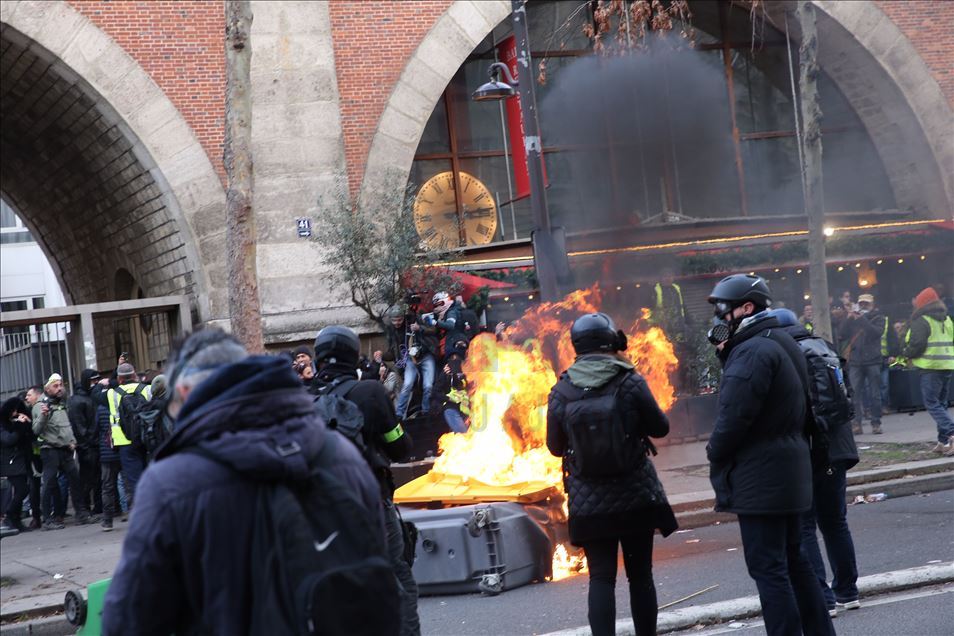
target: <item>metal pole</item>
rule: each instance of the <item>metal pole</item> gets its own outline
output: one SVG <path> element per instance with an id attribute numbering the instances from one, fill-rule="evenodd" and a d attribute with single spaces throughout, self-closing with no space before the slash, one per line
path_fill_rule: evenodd
<path id="1" fill-rule="evenodd" d="M 534 225 L 533 240 L 535 267 L 540 289 L 542 301 L 556 301 L 560 296 L 557 272 L 556 259 L 566 259 L 565 250 L 556 243 L 551 232 L 544 178 L 544 163 L 535 96 L 534 81 L 530 50 L 525 0 L 512 0 L 512 17 L 516 46 L 518 77 L 518 91 L 523 117 L 523 133 L 530 185 L 531 212 Z"/>

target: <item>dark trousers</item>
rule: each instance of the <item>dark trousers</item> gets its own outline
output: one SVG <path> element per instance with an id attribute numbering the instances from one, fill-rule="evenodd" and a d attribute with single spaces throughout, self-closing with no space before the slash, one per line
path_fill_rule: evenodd
<path id="1" fill-rule="evenodd" d="M 610 636 L 616 633 L 615 626 L 616 615 L 615 590 L 619 547 L 622 546 L 624 567 L 628 579 L 631 609 L 637 636 L 655 635 L 658 610 L 656 592 L 652 574 L 653 528 L 642 528 L 638 532 L 620 537 L 590 541 L 583 544 L 589 570 L 588 618 L 593 636 Z"/>
<path id="2" fill-rule="evenodd" d="M 102 492 L 103 514 L 104 520 L 112 520 L 119 512 L 117 494 L 118 488 L 117 484 L 121 466 L 120 462 L 116 461 L 103 461 L 100 463 Z"/>
<path id="3" fill-rule="evenodd" d="M 766 630 L 769 636 L 826 636 L 835 634 L 823 595 L 811 566 L 800 550 L 800 515 L 740 515 L 738 519 L 747 568 L 758 589 Z"/>
<path id="4" fill-rule="evenodd" d="M 411 567 L 404 558 L 404 542 L 403 529 L 397 511 L 393 502 L 384 500 L 384 508 L 385 528 L 389 558 L 398 581 L 401 593 L 401 617 L 400 636 L 420 636 L 420 627 L 417 604 L 418 596 L 418 589 L 412 573 Z"/>
<path id="5" fill-rule="evenodd" d="M 82 449 L 77 451 L 82 494 L 87 507 L 97 514 L 102 511 L 101 480 L 98 449 Z"/>
<path id="6" fill-rule="evenodd" d="M 74 507 L 78 517 L 89 511 L 85 506 L 80 491 L 80 484 L 78 467 L 73 458 L 73 451 L 68 448 L 41 448 L 41 458 L 43 462 L 42 489 L 42 500 L 44 508 L 44 515 L 48 520 L 53 512 L 48 497 L 59 498 L 57 473 L 61 471 L 66 475 L 69 485 L 70 494 L 73 499 Z"/>
<path id="7" fill-rule="evenodd" d="M 27 475 L 17 475 L 6 477 L 12 487 L 12 492 L 5 513 L 7 521 L 10 526 L 18 529 L 22 529 L 21 520 L 23 503 L 29 494 L 29 488 Z"/>
<path id="8" fill-rule="evenodd" d="M 866 365 L 849 365 L 849 377 L 853 392 L 853 404 L 855 412 L 855 422 L 860 425 L 863 419 L 866 405 L 868 406 L 868 412 L 873 425 L 880 426 L 882 413 L 881 390 L 881 363 Z"/>
<path id="9" fill-rule="evenodd" d="M 133 506 L 136 487 L 145 467 L 145 455 L 141 450 L 130 445 L 119 446 L 119 454 L 123 478 L 123 483 L 127 501 L 127 507 L 130 511 Z"/>
<path id="10" fill-rule="evenodd" d="M 41 495 L 41 478 L 30 471 L 28 478 L 30 490 L 29 498 L 32 517 L 38 524 L 42 522 Z M 42 463 L 37 455 L 35 457 L 34 463 L 37 472 L 42 473 Z"/>
<path id="11" fill-rule="evenodd" d="M 57 487 L 43 493 L 42 504 L 45 509 L 51 510 L 54 518 L 61 519 L 65 516 L 69 498 L 69 479 L 64 473 L 59 472 L 56 477 Z"/>
<path id="12" fill-rule="evenodd" d="M 833 608 L 837 602 L 843 603 L 858 599 L 857 579 L 858 575 L 853 539 L 847 523 L 846 488 L 846 468 L 842 462 L 834 462 L 830 473 L 817 471 L 813 478 L 814 500 L 812 510 L 804 515 L 802 521 L 802 551 L 811 564 L 818 580 L 828 607 Z M 826 552 L 833 576 L 832 583 L 829 587 L 816 533 L 816 524 L 823 537 Z"/>

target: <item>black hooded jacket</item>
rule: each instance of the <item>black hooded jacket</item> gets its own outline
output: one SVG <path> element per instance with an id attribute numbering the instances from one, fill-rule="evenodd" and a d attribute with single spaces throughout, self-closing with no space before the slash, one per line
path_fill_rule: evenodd
<path id="1" fill-rule="evenodd" d="M 352 444 L 327 429 L 315 413 L 312 400 L 286 361 L 277 357 L 257 356 L 223 367 L 193 390 L 178 416 L 176 430 L 161 447 L 136 488 L 136 505 L 103 608 L 103 634 L 165 635 L 170 634 L 248 634 L 253 596 L 251 566 L 248 560 L 254 524 L 257 482 L 306 479 L 324 444 L 335 444 L 336 459 L 330 470 L 380 526 L 383 540 L 383 520 L 378 488 L 366 464 Z M 214 460 L 183 450 L 196 445 L 230 465 L 232 470 Z M 278 451 L 296 444 L 299 450 L 291 454 Z"/>
<path id="2" fill-rule="evenodd" d="M 28 474 L 29 464 L 32 457 L 32 444 L 33 436 L 30 422 L 13 421 L 14 413 L 28 415 L 30 410 L 23 401 L 16 397 L 12 397 L 5 401 L 0 408 L 0 475 L 10 477 Z"/>
<path id="3" fill-rule="evenodd" d="M 70 423 L 77 442 L 77 447 L 81 450 L 98 450 L 99 444 L 99 433 L 96 414 L 96 407 L 89 388 L 90 379 L 99 374 L 94 369 L 84 369 L 81 374 L 80 381 L 74 384 L 73 395 L 68 399 L 67 407 Z"/>
<path id="4" fill-rule="evenodd" d="M 808 441 L 805 434 L 807 408 L 804 385 L 799 377 L 808 378 L 804 358 L 794 358 L 778 343 L 765 335 L 772 328 L 788 339 L 774 317 L 761 313 L 749 318 L 725 346 L 720 356 L 724 363 L 715 427 L 707 446 L 707 455 L 710 462 L 710 480 L 716 496 L 716 510 L 741 514 L 764 515 L 801 513 L 809 509 L 812 499 L 812 472 Z M 797 345 L 792 340 L 791 347 L 797 351 Z"/>

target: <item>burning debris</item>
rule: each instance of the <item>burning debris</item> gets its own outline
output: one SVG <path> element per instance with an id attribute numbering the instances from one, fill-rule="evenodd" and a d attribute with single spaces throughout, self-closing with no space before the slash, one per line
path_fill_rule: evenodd
<path id="1" fill-rule="evenodd" d="M 566 505 L 563 491 L 561 459 L 551 455 L 546 446 L 546 417 L 548 396 L 560 373 L 571 365 L 575 357 L 569 333 L 573 321 L 582 314 L 598 311 L 603 301 L 597 285 L 571 293 L 559 302 L 540 304 L 507 329 L 499 342 L 492 334 L 482 334 L 471 342 L 464 370 L 467 378 L 471 412 L 469 429 L 464 433 L 448 433 L 439 438 L 439 454 L 431 472 L 399 488 L 394 500 L 403 504 L 449 505 L 482 502 L 546 503 L 557 512 L 548 516 L 548 531 L 554 546 L 551 580 L 557 580 L 584 570 L 585 559 L 564 543 L 565 529 L 553 529 L 566 521 Z M 679 365 L 664 331 L 650 322 L 650 310 L 643 308 L 630 317 L 620 316 L 619 324 L 627 326 L 628 345 L 625 354 L 648 383 L 661 408 L 667 412 L 675 401 L 675 391 L 669 379 Z"/>

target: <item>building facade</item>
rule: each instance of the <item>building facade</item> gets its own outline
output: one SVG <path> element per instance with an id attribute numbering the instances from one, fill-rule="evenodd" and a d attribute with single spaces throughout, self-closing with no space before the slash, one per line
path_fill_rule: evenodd
<path id="1" fill-rule="evenodd" d="M 796 92 L 799 36 L 791 2 L 765 2 L 755 14 L 748 2 L 688 2 L 692 16 L 672 14 L 672 30 L 646 20 L 646 33 L 613 31 L 599 46 L 589 34 L 597 3 L 530 0 L 527 10 L 533 60 L 526 81 L 536 81 L 552 220 L 566 231 L 570 263 L 579 284 L 634 290 L 680 280 L 690 306 L 698 305 L 712 278 L 740 267 L 768 275 L 791 303 L 803 300 L 804 241 Z M 321 273 L 331 268 L 317 243 L 298 237 L 297 219 L 323 222 L 319 199 L 344 183 L 356 197 L 375 197 L 394 178 L 441 189 L 442 199 L 432 211 L 450 230 L 431 220 L 421 225 L 422 239 L 448 234 L 454 267 L 505 276 L 532 265 L 529 205 L 516 170 L 507 104 L 474 103 L 468 95 L 487 78 L 488 66 L 509 54 L 511 3 L 504 0 L 443 0 L 331 2 L 253 2 L 252 57 L 253 142 L 259 290 L 268 345 L 311 339 L 320 325 L 338 321 L 369 329 L 339 290 L 329 289 Z M 224 10 L 222 2 L 72 1 L 5 0 L 0 6 L 2 29 L 2 196 L 40 242 L 70 304 L 114 300 L 130 280 L 146 296 L 187 293 L 199 322 L 227 322 L 224 169 Z M 954 284 L 950 236 L 954 194 L 954 4 L 941 2 L 848 2 L 814 1 L 818 19 L 826 210 L 837 240 L 830 248 L 833 287 L 869 288 L 904 300 L 911 280 Z M 603 45 L 627 47 L 627 55 L 593 55 Z M 468 200 L 470 185 L 490 200 L 492 205 Z M 533 293 L 529 276 L 523 299 Z"/>

